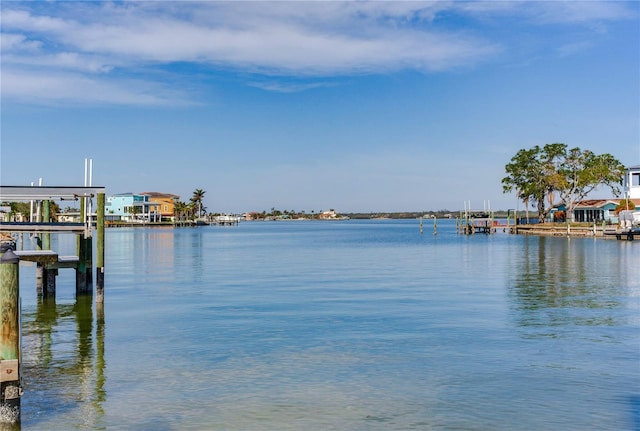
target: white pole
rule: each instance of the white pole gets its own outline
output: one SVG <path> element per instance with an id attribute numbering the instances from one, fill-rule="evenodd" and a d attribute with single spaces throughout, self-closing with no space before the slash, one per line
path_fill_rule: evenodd
<path id="1" fill-rule="evenodd" d="M 83 196 L 84 206 L 85 212 L 84 217 L 85 217 L 83 221 L 85 228 L 85 234 L 87 231 L 87 227 L 88 229 L 87 222 L 88 218 L 87 215 L 89 210 L 88 207 L 88 201 L 86 196 Z M 87 187 L 88 183 L 88 158 L 85 158 L 84 163 L 84 187 Z"/>
<path id="2" fill-rule="evenodd" d="M 36 221 L 40 221 L 40 204 L 39 206 L 40 201 L 37 201 L 36 212 Z M 41 187 L 43 182 L 41 177 L 40 179 L 39 177 L 39 181 L 38 186 Z"/>
<path id="3" fill-rule="evenodd" d="M 92 200 L 89 196 L 88 201 L 88 205 L 87 203 L 88 210 L 87 212 L 90 223 L 89 222 L 89 227 L 91 230 L 92 224 Z M 92 176 L 93 160 L 89 158 L 89 171 L 88 184 L 90 188 L 92 185 Z"/>
<path id="4" fill-rule="evenodd" d="M 34 202 L 32 199 L 30 202 L 30 216 L 29 221 L 32 222 L 33 222 L 33 208 Z M 35 186 L 34 185 L 33 181 L 32 183 L 31 181 L 31 187 Z"/>

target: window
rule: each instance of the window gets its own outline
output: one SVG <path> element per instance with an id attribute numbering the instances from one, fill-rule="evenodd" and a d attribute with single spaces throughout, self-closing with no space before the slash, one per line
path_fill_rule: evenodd
<path id="1" fill-rule="evenodd" d="M 632 173 L 631 178 L 631 186 L 640 186 L 640 173 Z"/>

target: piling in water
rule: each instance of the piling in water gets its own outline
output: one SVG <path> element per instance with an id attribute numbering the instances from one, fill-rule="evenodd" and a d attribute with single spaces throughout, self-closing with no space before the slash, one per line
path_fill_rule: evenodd
<path id="1" fill-rule="evenodd" d="M 104 246 L 105 224 L 104 222 L 105 196 L 104 192 L 97 195 L 97 220 L 96 225 L 97 229 L 96 248 L 96 303 L 102 304 L 104 300 Z"/>
<path id="2" fill-rule="evenodd" d="M 20 352 L 20 339 L 19 280 L 19 259 L 13 252 L 16 243 L 2 242 L 0 246 L 0 303 L 1 319 L 0 342 L 0 423 L 20 423 L 20 399 L 21 393 L 19 368 Z"/>

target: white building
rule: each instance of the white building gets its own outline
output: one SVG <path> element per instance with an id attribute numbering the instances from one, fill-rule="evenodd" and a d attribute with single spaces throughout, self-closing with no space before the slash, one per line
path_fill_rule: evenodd
<path id="1" fill-rule="evenodd" d="M 623 184 L 625 197 L 632 199 L 640 199 L 640 165 L 636 165 L 627 168 Z"/>

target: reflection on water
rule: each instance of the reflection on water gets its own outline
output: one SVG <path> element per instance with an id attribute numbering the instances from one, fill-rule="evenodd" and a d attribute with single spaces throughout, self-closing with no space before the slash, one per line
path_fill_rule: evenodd
<path id="1" fill-rule="evenodd" d="M 637 242 L 528 237 L 503 234 L 456 236 L 454 224 L 439 223 L 438 236 L 419 234 L 417 221 L 357 222 L 331 223 L 248 223 L 236 229 L 114 229 L 107 233 L 106 284 L 109 330 L 105 335 L 104 310 L 95 308 L 91 298 L 64 298 L 64 291 L 73 291 L 73 280 L 60 285 L 58 301 L 32 301 L 23 308 L 24 364 L 23 430 L 115 429 L 138 430 L 263 430 L 336 429 L 348 431 L 431 430 L 533 430 L 638 429 L 640 268 Z M 33 292 L 23 283 L 25 296 Z"/>
<path id="2" fill-rule="evenodd" d="M 53 414 L 71 420 L 67 422 L 69 429 L 105 429 L 102 419 L 104 414 L 102 405 L 106 398 L 104 387 L 105 383 L 104 337 L 105 333 L 104 307 L 99 305 L 94 316 L 92 296 L 79 296 L 74 303 L 57 304 L 55 298 L 39 299 L 34 311 L 23 311 L 22 318 L 23 332 L 22 349 L 23 355 L 22 366 L 23 384 L 26 394 L 22 401 L 22 417 L 24 422 L 26 417 L 32 427 L 38 429 L 39 420 L 50 421 Z M 38 397 L 30 397 L 29 391 L 37 387 Z M 70 410 L 77 409 L 79 405 L 83 411 L 67 415 Z M 73 376 L 74 386 L 69 388 L 70 376 Z"/>
<path id="3" fill-rule="evenodd" d="M 514 300 L 511 304 L 515 311 L 514 316 L 519 326 L 527 329 L 524 336 L 562 336 L 572 325 L 591 326 L 611 326 L 630 323 L 618 321 L 626 315 L 622 313 L 610 313 L 606 310 L 622 307 L 619 298 L 628 296 L 628 276 L 634 272 L 629 269 L 637 267 L 638 261 L 637 251 L 625 243 L 602 241 L 584 241 L 580 239 L 525 237 L 522 248 L 509 271 L 510 294 Z M 610 249 L 614 247 L 618 249 L 613 254 Z"/>

